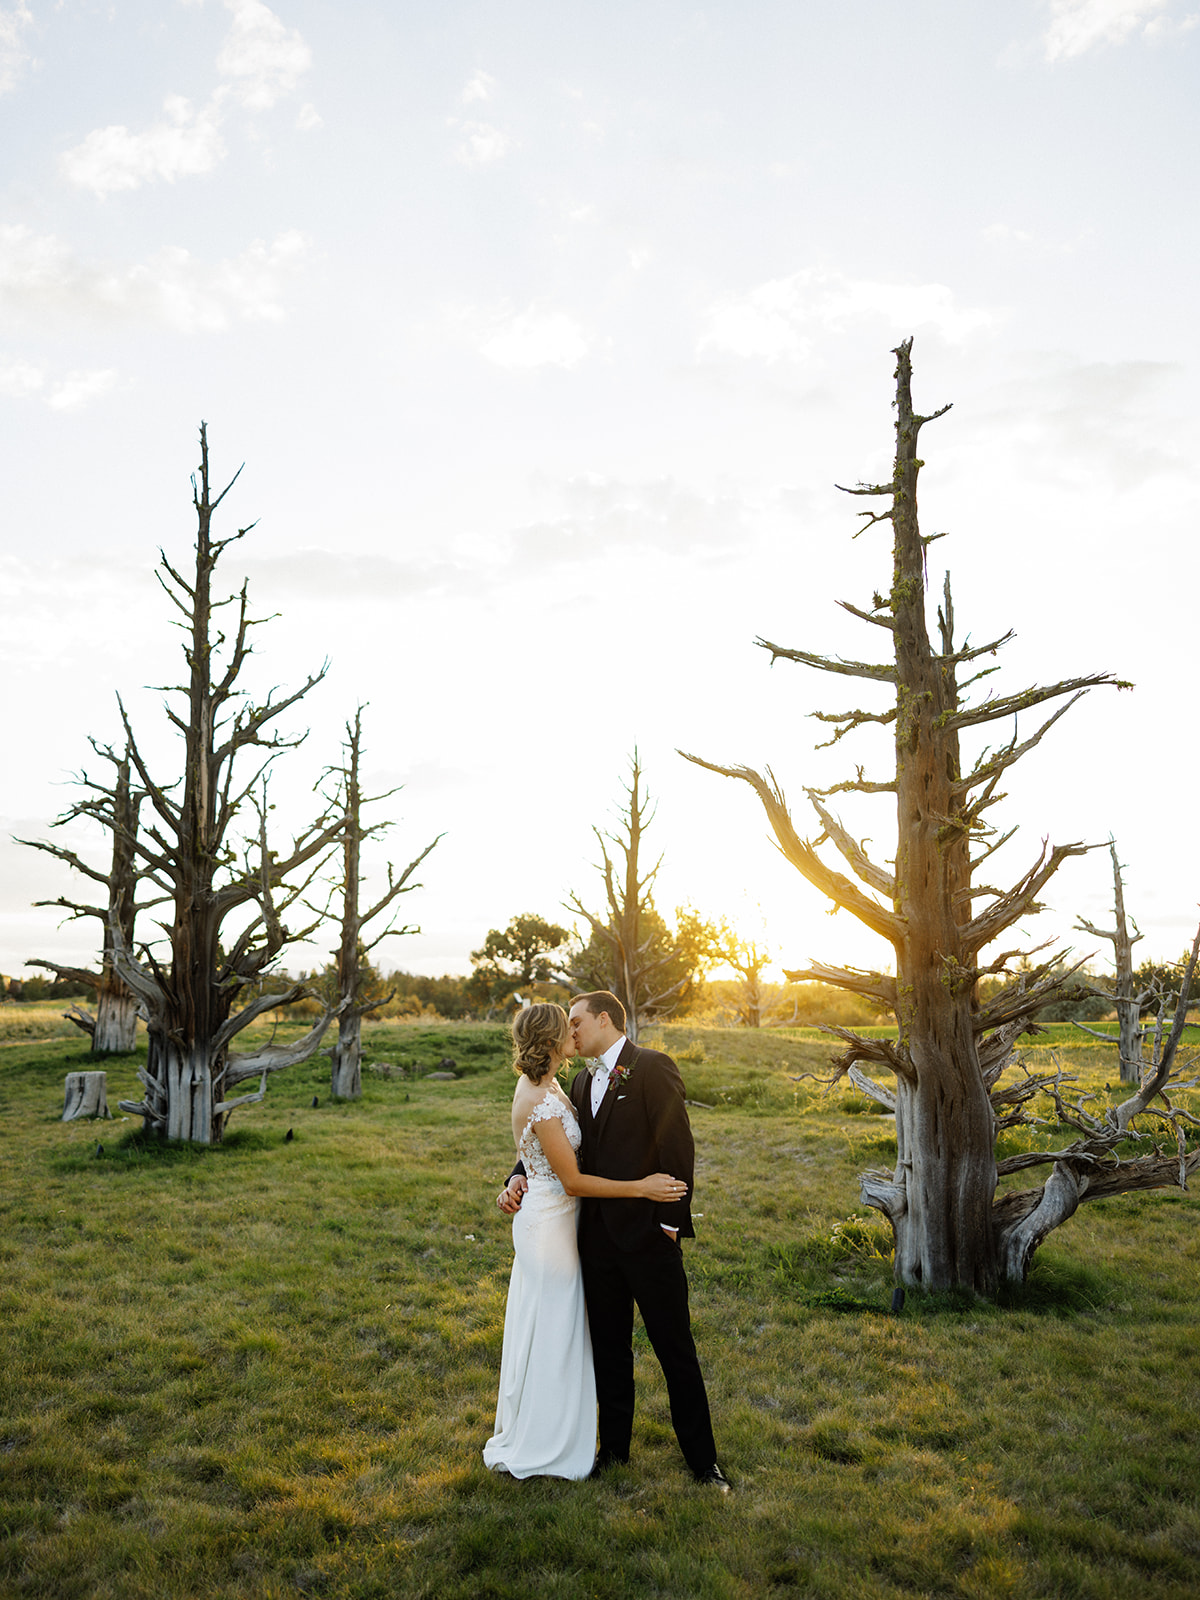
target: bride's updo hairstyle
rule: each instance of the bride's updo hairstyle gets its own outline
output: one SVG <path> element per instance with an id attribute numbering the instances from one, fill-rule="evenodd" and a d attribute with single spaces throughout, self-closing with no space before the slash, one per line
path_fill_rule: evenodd
<path id="1" fill-rule="evenodd" d="M 552 1053 L 564 1046 L 567 1029 L 567 1015 L 560 1006 L 550 1003 L 538 1003 L 525 1008 L 517 1013 L 512 1024 L 513 1042 L 513 1071 L 527 1077 L 535 1084 L 542 1082 L 552 1069 Z"/>

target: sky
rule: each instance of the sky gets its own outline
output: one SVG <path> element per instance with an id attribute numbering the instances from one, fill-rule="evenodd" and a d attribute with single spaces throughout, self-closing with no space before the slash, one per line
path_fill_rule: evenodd
<path id="1" fill-rule="evenodd" d="M 373 813 L 395 825 L 369 856 L 367 890 L 443 833 L 401 909 L 422 931 L 378 946 L 382 967 L 461 973 L 489 930 L 526 911 L 565 921 L 568 896 L 599 906 L 595 829 L 615 828 L 635 745 L 654 801 L 660 909 L 689 904 L 768 944 L 780 964 L 889 965 L 890 948 L 827 904 L 775 851 L 751 789 L 686 763 L 677 751 L 774 771 L 807 833 L 805 788 L 889 772 L 888 738 L 869 728 L 824 751 L 813 711 L 881 707 L 870 686 L 770 660 L 755 638 L 825 654 L 877 660 L 882 635 L 837 608 L 890 586 L 886 523 L 855 538 L 858 505 L 835 488 L 890 475 L 894 345 L 912 335 L 917 409 L 953 408 L 922 434 L 921 527 L 949 535 L 930 548 L 930 613 L 950 568 L 959 630 L 977 643 L 1016 630 L 988 684 L 1001 693 L 1090 673 L 1113 673 L 1136 688 L 1090 692 L 1014 770 L 993 820 L 1019 830 L 988 871 L 1012 883 L 1050 841 L 1117 842 L 1144 955 L 1174 958 L 1197 922 L 1194 622 L 1198 571 L 1200 9 L 1174 0 L 802 0 L 605 0 L 388 0 L 0 0 L 0 566 L 5 732 L 0 812 L 0 971 L 19 975 L 29 956 L 87 962 L 99 929 L 30 905 L 84 886 L 17 838 L 53 838 L 102 863 L 104 840 L 58 818 L 77 797 L 92 739 L 118 741 L 117 692 L 163 782 L 180 770 L 160 688 L 181 681 L 180 637 L 154 573 L 159 551 L 186 565 L 195 533 L 190 484 L 203 419 L 219 487 L 245 463 L 216 531 L 255 525 L 218 569 L 263 618 L 248 686 L 292 690 L 328 659 L 327 677 L 282 723 L 307 739 L 277 767 L 271 795 L 280 832 L 303 827 L 356 706 L 363 703 L 368 788 L 402 790 Z M 1111 925 L 1111 864 L 1105 848 L 1067 862 L 1014 942 L 1021 949 L 1053 936 L 1102 964 L 1109 947 L 1071 929 L 1077 917 Z M 878 858 L 895 850 L 890 800 L 846 796 L 839 814 Z M 330 929 L 288 965 L 322 963 L 335 938 Z"/>

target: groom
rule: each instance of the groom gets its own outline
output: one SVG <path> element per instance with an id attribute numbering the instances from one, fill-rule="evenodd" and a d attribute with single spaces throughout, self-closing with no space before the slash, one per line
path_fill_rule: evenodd
<path id="1" fill-rule="evenodd" d="M 694 1236 L 688 1197 L 672 1203 L 584 1198 L 581 1203 L 579 1248 L 593 1351 L 599 1412 L 599 1450 L 595 1471 L 629 1460 L 634 1409 L 633 1312 L 636 1303 L 667 1383 L 672 1423 L 684 1456 L 696 1479 L 728 1493 L 730 1485 L 717 1464 L 707 1396 L 690 1327 L 687 1284 L 679 1238 Z M 694 1148 L 679 1071 L 670 1056 L 634 1045 L 625 1035 L 625 1008 L 613 993 L 600 991 L 576 998 L 569 1017 L 574 1052 L 597 1061 L 595 1073 L 579 1072 L 569 1089 L 582 1131 L 581 1169 L 596 1176 L 625 1181 L 663 1170 L 693 1186 Z M 516 1212 L 526 1184 L 520 1167 L 497 1199 L 502 1211 Z"/>

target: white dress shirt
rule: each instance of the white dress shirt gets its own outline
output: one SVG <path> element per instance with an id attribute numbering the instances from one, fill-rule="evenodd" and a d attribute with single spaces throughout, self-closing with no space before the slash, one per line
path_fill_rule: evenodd
<path id="1" fill-rule="evenodd" d="M 599 1065 L 591 1080 L 591 1106 L 593 1117 L 597 1116 L 609 1085 L 611 1069 L 615 1066 L 620 1053 L 627 1039 L 623 1035 L 608 1048 L 599 1059 Z"/>

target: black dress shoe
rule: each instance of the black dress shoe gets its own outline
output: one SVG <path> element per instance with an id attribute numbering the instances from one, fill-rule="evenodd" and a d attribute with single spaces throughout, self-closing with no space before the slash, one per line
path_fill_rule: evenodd
<path id="1" fill-rule="evenodd" d="M 732 1492 L 732 1485 L 715 1462 L 707 1471 L 695 1473 L 695 1481 L 700 1484 L 714 1486 L 721 1494 L 728 1494 Z"/>
<path id="2" fill-rule="evenodd" d="M 599 1478 L 609 1469 L 615 1466 L 621 1466 L 628 1465 L 629 1456 L 619 1456 L 612 1452 L 602 1451 L 597 1456 L 593 1467 L 588 1476 L 592 1479 Z"/>

